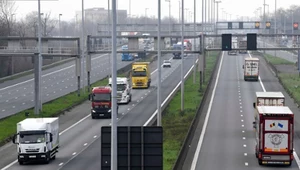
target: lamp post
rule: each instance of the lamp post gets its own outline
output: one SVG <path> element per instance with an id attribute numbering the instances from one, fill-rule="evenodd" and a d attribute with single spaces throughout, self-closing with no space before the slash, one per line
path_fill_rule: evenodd
<path id="1" fill-rule="evenodd" d="M 181 13 L 182 13 L 181 26 L 181 111 L 185 110 L 184 109 L 184 71 L 183 73 L 184 67 L 184 59 L 183 61 L 184 55 L 184 51 L 183 47 L 184 43 L 184 0 L 181 0 L 182 3 L 181 4 L 182 8 Z"/>
<path id="2" fill-rule="evenodd" d="M 111 35 L 110 29 L 111 21 L 110 12 L 111 14 L 110 9 L 110 0 L 108 0 L 108 15 L 107 20 L 108 24 L 107 22 L 108 30 L 108 35 Z M 111 55 L 112 54 L 108 53 L 108 60 L 109 64 L 108 77 L 111 78 Z M 108 50 L 110 49 L 109 38 L 107 41 L 107 46 Z"/>
<path id="3" fill-rule="evenodd" d="M 157 33 L 158 37 L 157 38 L 158 44 L 157 42 L 158 56 L 157 68 L 158 70 L 158 81 L 157 88 L 158 86 L 157 93 L 157 111 L 158 109 L 157 118 L 157 126 L 161 126 L 162 122 L 161 121 L 161 37 L 160 33 L 161 29 L 161 0 L 158 0 L 158 29 Z"/>
<path id="4" fill-rule="evenodd" d="M 196 61 L 197 57 L 198 56 L 194 55 L 194 63 L 193 78 L 193 82 L 195 85 L 196 81 Z M 194 34 L 196 37 L 196 0 L 194 0 Z M 193 45 L 194 43 L 193 47 L 195 51 L 196 49 L 196 40 L 194 37 L 194 40 Z"/>

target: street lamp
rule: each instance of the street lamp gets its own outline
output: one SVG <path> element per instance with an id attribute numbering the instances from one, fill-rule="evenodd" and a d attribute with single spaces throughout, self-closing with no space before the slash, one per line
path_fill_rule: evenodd
<path id="1" fill-rule="evenodd" d="M 182 13 L 181 26 L 181 111 L 185 110 L 184 109 L 184 71 L 183 73 L 184 67 L 184 59 L 183 61 L 184 55 L 184 47 L 183 49 L 184 43 L 184 0 L 181 0 L 182 3 L 181 4 L 182 8 L 181 13 Z"/>
<path id="2" fill-rule="evenodd" d="M 161 29 L 161 0 L 158 0 L 158 25 L 157 38 L 158 44 L 157 42 L 158 55 L 158 59 L 157 65 L 158 73 L 157 96 L 157 111 L 158 109 L 157 116 L 157 126 L 161 126 L 162 125 L 161 118 L 161 37 L 160 33 Z"/>

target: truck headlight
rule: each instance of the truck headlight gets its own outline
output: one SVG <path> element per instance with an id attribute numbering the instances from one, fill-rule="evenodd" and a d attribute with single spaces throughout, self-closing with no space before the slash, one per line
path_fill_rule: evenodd
<path id="1" fill-rule="evenodd" d="M 94 113 L 97 111 L 93 110 L 91 111 Z"/>
<path id="2" fill-rule="evenodd" d="M 111 109 L 109 109 L 108 112 L 111 112 Z"/>

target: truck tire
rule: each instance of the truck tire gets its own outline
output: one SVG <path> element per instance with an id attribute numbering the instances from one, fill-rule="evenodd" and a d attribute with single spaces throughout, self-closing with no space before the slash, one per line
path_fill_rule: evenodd
<path id="1" fill-rule="evenodd" d="M 95 117 L 92 113 L 91 115 L 91 118 L 94 119 L 95 119 Z"/>
<path id="2" fill-rule="evenodd" d="M 18 159 L 19 165 L 23 165 L 25 163 L 23 161 L 19 160 Z"/>
<path id="3" fill-rule="evenodd" d="M 258 159 L 258 164 L 261 165 L 262 165 L 262 160 L 260 159 Z"/>
<path id="4" fill-rule="evenodd" d="M 130 93 L 130 98 L 128 103 L 132 101 L 132 95 Z"/>

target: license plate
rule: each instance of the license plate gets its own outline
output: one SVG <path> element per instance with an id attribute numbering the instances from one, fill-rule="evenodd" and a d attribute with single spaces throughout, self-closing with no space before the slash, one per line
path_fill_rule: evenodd
<path id="1" fill-rule="evenodd" d="M 30 158 L 36 158 L 36 156 L 35 155 L 31 155 L 31 156 L 28 157 Z"/>
<path id="2" fill-rule="evenodd" d="M 99 114 L 99 116 L 104 116 L 104 114 Z"/>

